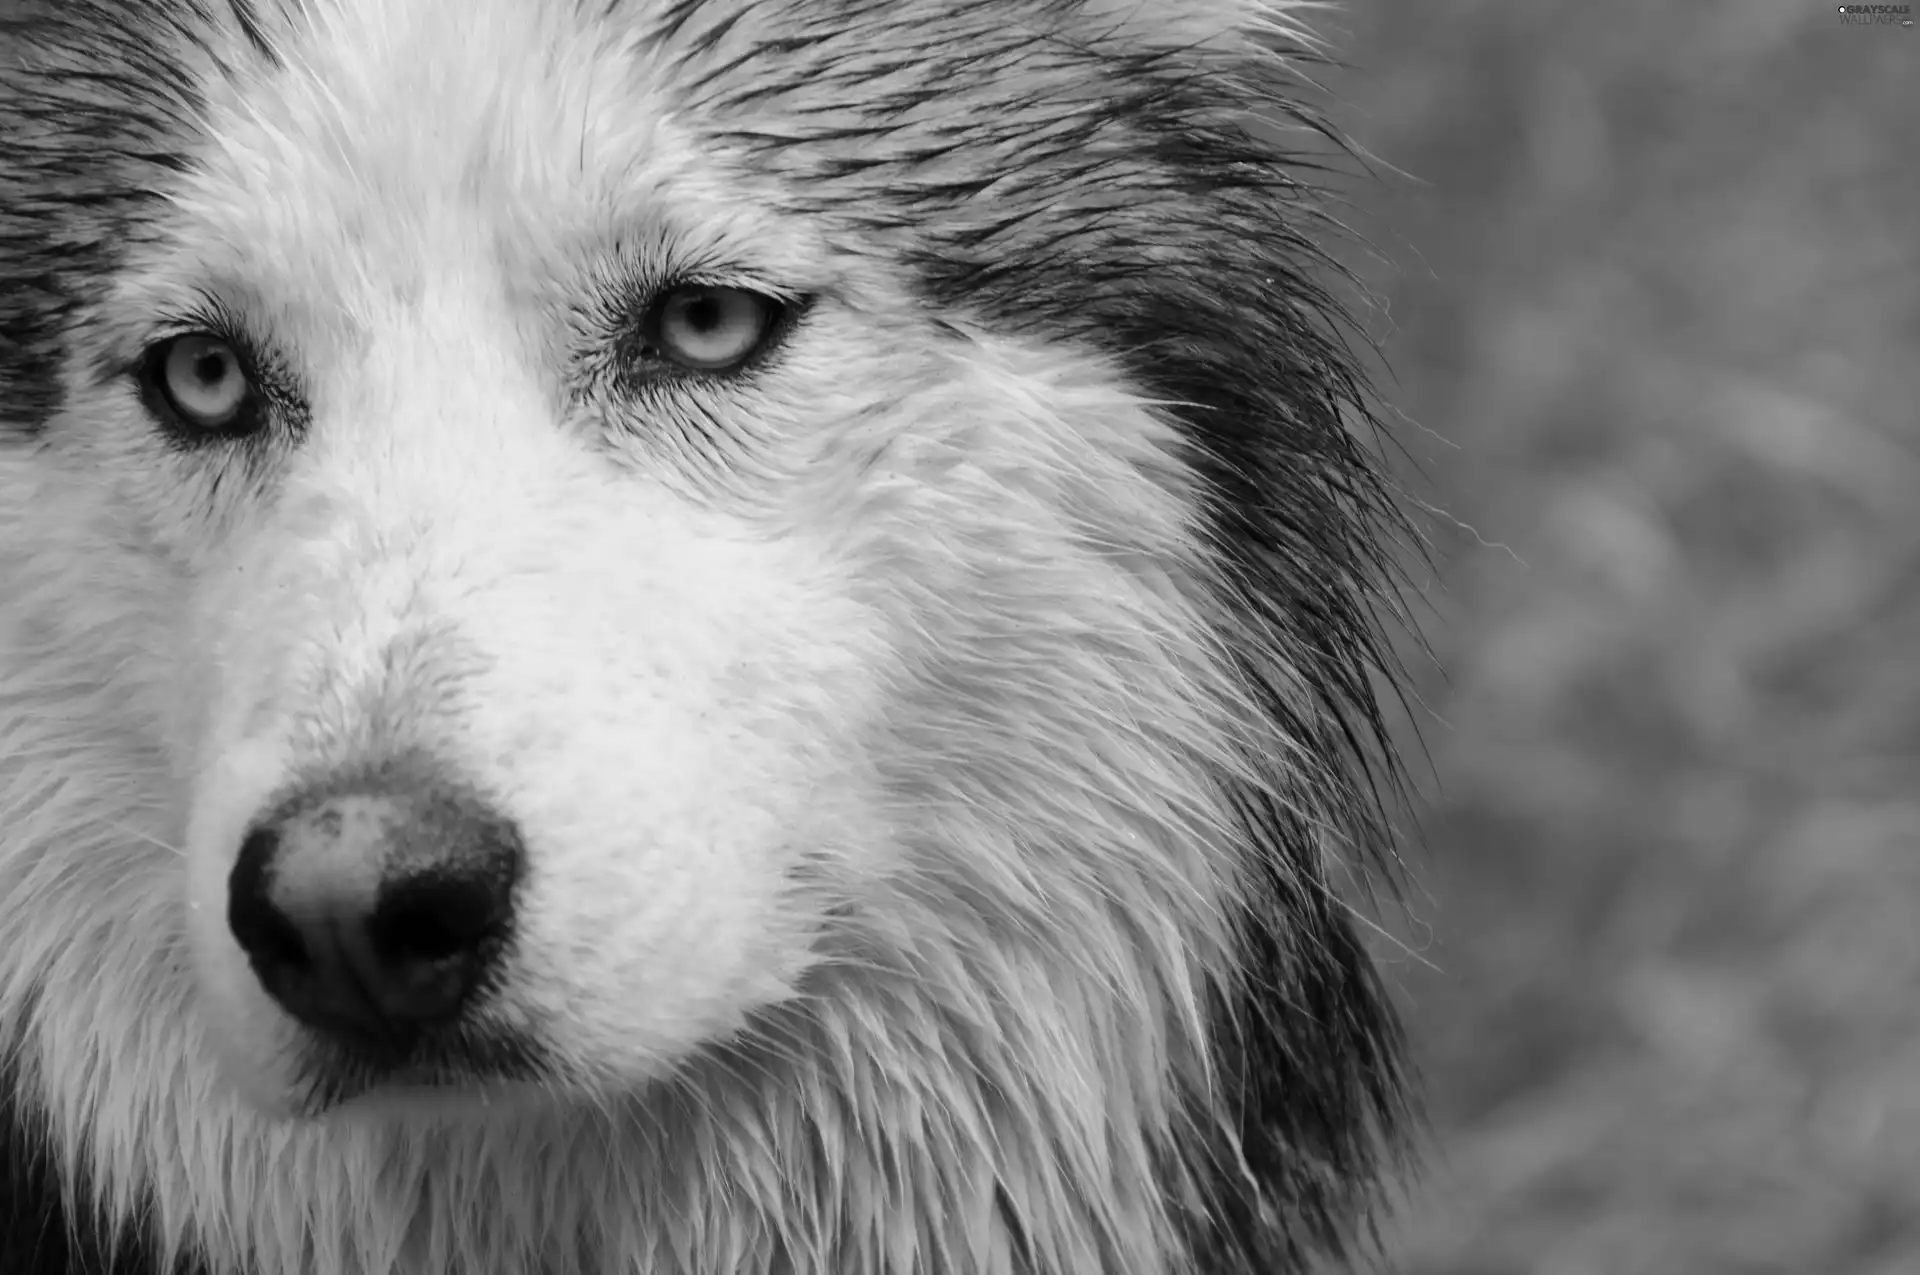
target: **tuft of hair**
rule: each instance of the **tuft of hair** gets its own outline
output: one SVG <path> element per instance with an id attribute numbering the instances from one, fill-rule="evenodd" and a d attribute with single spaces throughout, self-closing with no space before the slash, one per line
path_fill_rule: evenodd
<path id="1" fill-rule="evenodd" d="M 1372 441 L 1373 404 L 1342 308 L 1322 161 L 1338 141 L 1311 108 L 1309 5 L 1248 0 L 7 0 L 0 4 L 0 1112 L 0 1271 L 329 1275 L 640 1272 L 724 1275 L 1268 1275 L 1361 1256 L 1411 1123 L 1401 1037 L 1356 910 L 1397 875 L 1389 813 L 1399 782 L 1382 707 L 1406 523 Z M 529 1098 L 287 1118 L 253 1106 L 223 1072 L 222 1032 L 284 1043 L 291 1028 L 222 1015 L 189 866 L 223 880 L 234 838 L 215 836 L 228 719 L 264 732 L 270 699 L 302 766 L 395 738 L 457 756 L 528 832 L 532 908 L 498 1003 L 543 1033 Z M 731 830 L 717 884 L 664 866 L 740 979 L 676 973 L 694 1028 L 658 1025 L 577 968 L 583 937 L 537 919 L 589 915 L 596 894 L 645 913 L 667 858 L 620 859 L 620 828 L 707 837 L 697 807 L 756 802 L 815 840 Z M 795 301 L 785 343 L 737 381 L 631 384 L 612 374 L 623 295 L 684 275 L 754 283 Z M 277 369 L 274 431 L 218 448 L 163 435 L 130 386 L 143 344 L 216 311 Z M 441 713 L 391 662 L 357 699 L 336 680 L 241 674 L 350 645 L 389 585 L 353 586 L 353 554 L 401 527 L 447 549 L 379 559 L 446 613 L 419 628 L 418 681 L 472 709 Z M 689 814 L 621 788 L 626 757 L 664 757 L 658 669 L 740 633 L 736 664 L 682 720 L 742 742 L 737 783 L 685 742 Z M 424 451 L 382 405 L 456 401 L 477 442 Z M 485 771 L 521 735 L 551 740 L 559 761 Z M 325 519 L 361 507 L 365 541 Z"/>

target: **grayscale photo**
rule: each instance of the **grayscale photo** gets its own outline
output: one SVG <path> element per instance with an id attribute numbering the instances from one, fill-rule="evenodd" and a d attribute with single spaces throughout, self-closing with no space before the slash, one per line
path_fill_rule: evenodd
<path id="1" fill-rule="evenodd" d="M 1278 0 L 0 0 L 0 1275 L 1909 1275 L 1920 1270 L 1920 148 L 1920 35 L 1907 4 Z"/>

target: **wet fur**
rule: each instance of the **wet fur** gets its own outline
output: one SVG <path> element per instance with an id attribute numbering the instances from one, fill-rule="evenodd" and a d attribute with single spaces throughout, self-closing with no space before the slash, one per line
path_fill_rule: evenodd
<path id="1" fill-rule="evenodd" d="M 1314 242 L 1330 230 L 1310 181 L 1249 112 L 1310 124 L 1291 96 L 1309 47 L 1286 8 L 1218 0 L 1169 21 L 1126 0 L 553 2 L 418 0 L 377 24 L 353 3 L 13 1 L 0 8 L 0 637 L 0 1019 L 7 1051 L 0 1270 L 53 1274 L 119 1250 L 123 1269 L 221 1275 L 572 1272 L 1256 1275 L 1353 1248 L 1404 1120 L 1397 1032 L 1348 908 L 1388 851 L 1375 785 L 1391 776 L 1376 704 L 1391 493 L 1351 427 L 1368 416 Z M 298 1052 L 266 1014 L 221 1018 L 219 935 L 194 918 L 271 766 L 358 764 L 401 748 L 461 752 L 502 799 L 593 847 L 619 809 L 668 840 L 709 837 L 730 878 L 558 849 L 506 1013 L 553 993 L 578 1008 L 494 1103 L 269 1114 L 230 1080 L 295 1094 Z M 630 291 L 690 267 L 730 269 L 813 298 L 786 346 L 738 390 L 638 390 L 618 374 L 618 317 Z M 281 363 L 277 438 L 215 453 L 162 439 L 127 391 L 127 361 L 161 320 L 210 290 Z M 578 943 L 650 942 L 655 893 L 681 899 L 712 951 L 645 999 L 684 1004 L 686 1023 L 641 1018 L 618 957 Z M 811 821 L 799 851 L 750 820 L 707 831 L 698 812 L 737 800 L 698 732 L 712 711 L 762 745 L 729 760 Z M 514 245 L 501 281 L 439 243 L 476 226 Z M 687 777 L 633 807 L 608 756 Z M 551 732 L 552 771 L 508 746 L 518 727 Z M 397 66 L 419 66 L 418 118 L 391 109 Z M 238 733 L 267 701 L 283 704 L 266 752 Z M 607 700 L 697 732 L 674 742 Z M 538 607 L 579 605 L 580 624 L 543 629 Z M 477 737 L 528 760 L 488 772 Z M 738 658 L 710 669 L 701 652 L 737 632 Z M 646 639 L 596 648 L 597 622 Z"/>

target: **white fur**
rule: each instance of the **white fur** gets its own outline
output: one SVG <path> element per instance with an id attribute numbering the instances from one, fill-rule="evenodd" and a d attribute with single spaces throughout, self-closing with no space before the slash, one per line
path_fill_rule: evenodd
<path id="1" fill-rule="evenodd" d="M 284 71 L 210 57 L 204 154 L 100 305 L 102 348 L 126 356 L 199 292 L 214 295 L 283 354 L 313 405 L 304 439 L 255 459 L 166 450 L 126 382 L 75 378 L 46 444 L 0 454 L 0 1020 L 29 1023 L 21 1060 L 66 1158 L 86 1168 L 115 1218 L 150 1191 L 166 1244 L 204 1249 L 216 1275 L 437 1275 L 441 1273 L 1017 1271 L 1008 1215 L 1030 1220 L 1042 1270 L 1157 1273 L 1174 1248 L 1150 1157 L 1172 1125 L 1171 1077 L 1207 1071 L 1200 996 L 1230 962 L 1224 907 L 1242 870 L 1204 767 L 1290 747 L 1264 737 L 1219 659 L 1220 620 L 1204 611 L 1193 493 L 1162 418 L 1095 357 L 929 320 L 890 267 L 771 205 L 679 123 L 661 57 L 566 5 L 510 0 L 317 1 L 268 13 Z M 260 991 L 225 925 L 225 883 L 245 825 L 294 779 L 398 748 L 428 753 L 517 819 L 531 855 L 517 948 L 491 1017 L 539 1036 L 562 1067 L 550 1089 L 381 1096 L 328 1113 L 305 1111 L 296 1025 Z M 819 297 L 780 363 L 745 389 L 679 388 L 641 411 L 574 388 L 584 310 L 617 262 L 671 271 L 718 261 L 756 285 Z"/>

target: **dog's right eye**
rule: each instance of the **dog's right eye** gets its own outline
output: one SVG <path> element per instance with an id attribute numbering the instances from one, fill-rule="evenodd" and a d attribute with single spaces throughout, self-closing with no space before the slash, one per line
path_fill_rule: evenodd
<path id="1" fill-rule="evenodd" d="M 786 308 L 774 297 L 740 288 L 697 285 L 683 285 L 666 290 L 653 305 L 642 324 L 643 358 L 658 359 L 693 372 L 726 372 L 740 366 L 765 347 L 777 331 Z"/>
<path id="2" fill-rule="evenodd" d="M 163 423 L 186 434 L 209 434 L 228 438 L 252 432 L 258 422 L 258 395 L 238 351 L 228 342 L 210 333 L 196 332 L 170 338 L 150 347 L 142 367 L 142 381 L 149 406 L 163 416 Z"/>

